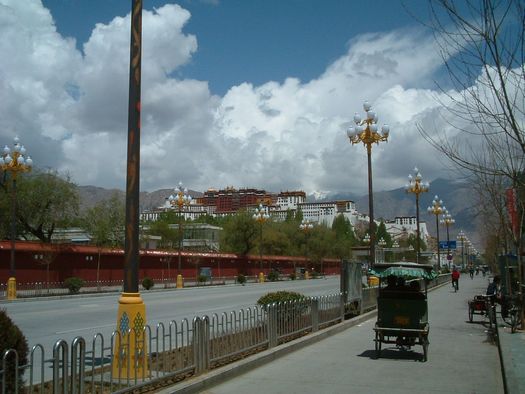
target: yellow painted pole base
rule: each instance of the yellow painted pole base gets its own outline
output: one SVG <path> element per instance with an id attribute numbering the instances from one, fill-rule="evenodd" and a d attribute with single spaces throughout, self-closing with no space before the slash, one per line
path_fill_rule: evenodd
<path id="1" fill-rule="evenodd" d="M 10 277 L 8 280 L 7 287 L 7 299 L 10 300 L 14 300 L 18 297 L 17 296 L 16 279 L 14 277 Z"/>
<path id="2" fill-rule="evenodd" d="M 309 280 L 310 278 L 310 273 L 307 271 L 306 270 L 304 276 L 305 280 Z"/>
<path id="3" fill-rule="evenodd" d="M 265 277 L 263 272 L 260 272 L 258 278 L 259 283 L 264 283 L 265 281 Z"/>
<path id="4" fill-rule="evenodd" d="M 147 349 L 147 345 L 144 328 L 146 324 L 146 310 L 145 305 L 139 293 L 122 293 L 119 302 L 117 320 L 117 331 L 121 334 L 115 336 L 115 343 L 112 374 L 114 379 L 144 379 L 148 376 Z"/>
<path id="5" fill-rule="evenodd" d="M 181 274 L 179 274 L 177 275 L 176 288 L 178 288 L 179 289 L 184 287 L 183 280 L 183 278 Z"/>

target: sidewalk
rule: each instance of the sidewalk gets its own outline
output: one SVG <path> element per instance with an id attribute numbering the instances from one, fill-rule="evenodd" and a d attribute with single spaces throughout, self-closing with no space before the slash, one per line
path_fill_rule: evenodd
<path id="1" fill-rule="evenodd" d="M 525 331 L 518 331 L 512 335 L 510 328 L 500 321 L 498 323 L 498 332 L 500 348 L 500 353 L 506 391 L 509 394 L 516 394 L 525 393 Z"/>
<path id="2" fill-rule="evenodd" d="M 508 388 L 508 394 L 524 393 L 525 363 L 525 333 L 510 334 L 510 330 L 499 327 L 501 350 L 487 336 L 488 327 L 482 316 L 477 316 L 473 324 L 468 322 L 467 301 L 475 295 L 485 293 L 487 278 L 477 277 L 473 280 L 465 278 L 460 281 L 460 292 L 454 293 L 448 284 L 429 293 L 430 344 L 428 362 L 421 362 L 422 346 L 415 346 L 411 351 L 401 352 L 393 347 L 384 349 L 379 360 L 374 357 L 373 328 L 376 319 L 374 311 L 328 329 L 275 348 L 180 383 L 160 392 L 161 394 L 184 393 L 228 394 L 249 392 L 270 394 L 275 393 L 401 393 L 405 392 L 486 394 L 505 393 L 504 386 Z M 499 352 L 503 356 L 500 364 Z"/>

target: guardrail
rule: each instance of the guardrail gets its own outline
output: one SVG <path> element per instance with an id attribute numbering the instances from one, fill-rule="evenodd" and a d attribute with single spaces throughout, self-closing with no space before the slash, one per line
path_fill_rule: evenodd
<path id="1" fill-rule="evenodd" d="M 145 326 L 142 333 L 147 343 L 147 350 L 143 356 L 148 366 L 141 375 L 136 368 L 132 375 L 123 373 L 121 367 L 113 365 L 117 359 L 114 351 L 116 343 L 125 344 L 124 354 L 130 355 L 130 330 L 123 335 L 117 329 L 108 339 L 99 333 L 95 334 L 89 343 L 82 337 L 75 337 L 70 346 L 62 339 L 58 340 L 48 354 L 40 343 L 32 347 L 26 364 L 18 366 L 18 354 L 13 348 L 2 353 L 0 360 L 0 394 L 39 393 L 127 393 L 145 386 L 154 388 L 171 384 L 191 376 L 197 375 L 260 351 L 273 347 L 324 328 L 344 320 L 346 307 L 343 293 L 323 296 L 307 298 L 298 301 L 273 304 L 208 316 L 194 317 L 192 321 L 185 319 L 180 322 L 158 323 L 155 327 Z M 363 289 L 361 311 L 375 308 L 378 287 Z M 449 280 L 449 275 L 444 275 L 428 283 L 431 288 Z M 26 380 L 23 385 L 18 383 L 22 377 Z M 142 349 L 134 349 L 137 353 Z"/>

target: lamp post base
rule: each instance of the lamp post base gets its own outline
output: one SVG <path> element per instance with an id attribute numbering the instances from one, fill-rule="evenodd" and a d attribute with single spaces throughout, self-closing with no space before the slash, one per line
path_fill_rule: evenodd
<path id="1" fill-rule="evenodd" d="M 17 296 L 16 279 L 14 277 L 10 277 L 8 280 L 7 285 L 7 299 L 10 300 L 14 300 L 18 297 Z"/>
<path id="2" fill-rule="evenodd" d="M 118 379 L 143 379 L 148 376 L 147 353 L 147 345 L 145 336 L 146 314 L 146 310 L 145 305 L 139 293 L 127 293 L 123 292 L 119 300 L 117 320 L 117 330 L 120 334 L 115 336 L 115 342 L 113 366 L 113 378 Z"/>

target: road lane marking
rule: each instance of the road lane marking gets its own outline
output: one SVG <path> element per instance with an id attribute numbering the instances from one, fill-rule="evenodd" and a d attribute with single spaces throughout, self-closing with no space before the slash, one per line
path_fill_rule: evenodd
<path id="1" fill-rule="evenodd" d="M 55 335 L 66 334 L 74 332 L 90 330 L 100 328 L 115 327 L 115 324 L 106 324 L 108 325 L 94 326 L 90 327 L 86 327 L 75 329 L 70 330 L 62 331 L 55 332 Z"/>

